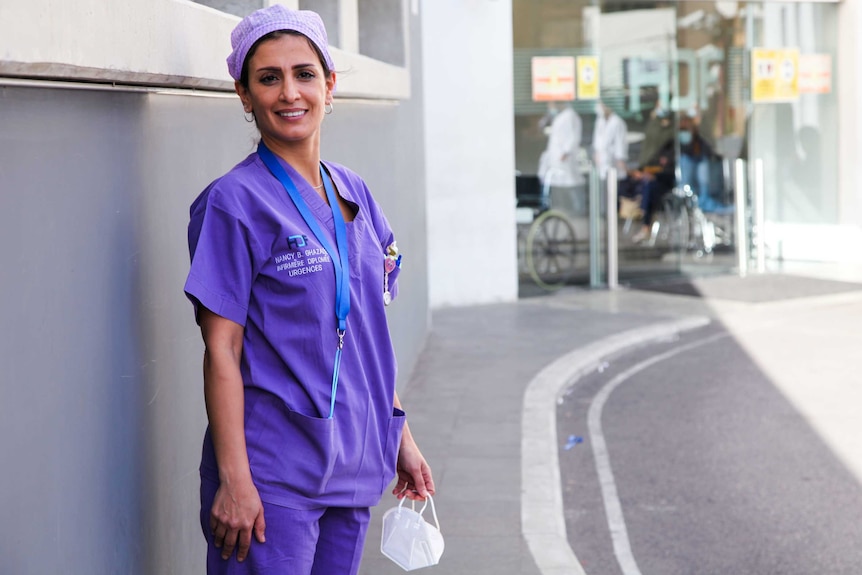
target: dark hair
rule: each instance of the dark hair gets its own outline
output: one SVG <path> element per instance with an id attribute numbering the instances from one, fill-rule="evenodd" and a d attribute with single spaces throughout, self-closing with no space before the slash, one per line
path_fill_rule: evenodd
<path id="1" fill-rule="evenodd" d="M 331 77 L 332 72 L 327 65 L 324 57 L 320 50 L 308 37 L 301 33 L 293 30 L 278 30 L 269 33 L 263 36 L 256 41 L 249 50 L 242 65 L 241 75 L 239 81 L 244 88 L 248 89 L 249 83 L 249 73 L 248 69 L 249 63 L 259 46 L 264 42 L 270 40 L 275 39 L 284 35 L 292 35 L 299 36 L 305 39 L 318 57 L 324 71 L 324 75 L 327 80 Z"/>

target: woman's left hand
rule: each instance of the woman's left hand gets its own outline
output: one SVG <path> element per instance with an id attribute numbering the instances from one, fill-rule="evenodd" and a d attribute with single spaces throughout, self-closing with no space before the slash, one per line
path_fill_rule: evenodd
<path id="1" fill-rule="evenodd" d="M 397 459 L 397 470 L 398 480 L 392 492 L 399 500 L 406 496 L 412 500 L 425 500 L 429 494 L 435 495 L 435 488 L 430 467 L 407 429 L 402 439 Z"/>

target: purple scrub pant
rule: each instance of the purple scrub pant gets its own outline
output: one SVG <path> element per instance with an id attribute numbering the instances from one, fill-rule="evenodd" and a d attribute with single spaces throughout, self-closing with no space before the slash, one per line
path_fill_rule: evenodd
<path id="1" fill-rule="evenodd" d="M 370 508 L 344 508 L 328 507 L 305 510 L 292 509 L 264 502 L 265 531 L 266 543 L 260 544 L 253 535 L 249 552 L 244 562 L 237 562 L 235 553 L 227 560 L 221 559 L 221 549 L 215 547 L 209 523 L 210 512 L 218 485 L 214 482 L 204 479 L 201 488 L 201 525 L 207 541 L 207 575 L 354 575 L 358 573 L 366 533 L 370 518 Z"/>

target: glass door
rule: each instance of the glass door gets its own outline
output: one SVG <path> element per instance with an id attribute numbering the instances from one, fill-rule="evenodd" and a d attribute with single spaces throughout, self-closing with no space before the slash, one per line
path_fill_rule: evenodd
<path id="1" fill-rule="evenodd" d="M 594 25 L 592 2 L 588 0 L 513 0 L 515 138 L 516 142 L 516 169 L 518 254 L 521 295 L 527 295 L 563 285 L 588 282 L 590 269 L 589 183 L 591 179 L 590 139 L 597 95 L 588 95 L 579 88 L 578 75 L 595 55 L 593 43 Z M 594 86 L 598 89 L 598 69 L 593 69 Z"/>
<path id="2" fill-rule="evenodd" d="M 837 5 L 833 3 L 768 2 L 739 4 L 738 21 L 745 31 L 745 49 L 749 55 L 751 86 L 746 122 L 737 117 L 733 128 L 747 136 L 740 155 L 748 161 L 754 235 L 752 241 L 753 263 L 759 271 L 787 260 L 816 261 L 835 248 L 836 236 L 831 232 L 839 222 L 838 165 L 838 140 L 839 124 L 837 83 L 841 80 L 833 75 L 832 66 L 837 60 Z"/>
<path id="3" fill-rule="evenodd" d="M 681 162 L 681 149 L 702 144 L 683 139 L 689 132 L 691 120 L 680 111 L 688 112 L 696 106 L 696 90 L 691 80 L 697 61 L 692 53 L 680 49 L 677 28 L 680 7 L 675 3 L 604 2 L 595 7 L 595 48 L 601 62 L 601 101 L 598 107 L 591 143 L 594 164 L 599 171 L 602 197 L 608 197 L 610 176 L 604 172 L 611 164 L 615 168 L 618 223 L 616 233 L 617 265 L 619 281 L 623 283 L 680 274 L 692 243 L 692 218 L 688 208 L 697 197 L 690 187 L 684 190 L 679 186 L 681 177 L 689 175 L 690 166 Z"/>
<path id="4" fill-rule="evenodd" d="M 565 283 L 599 285 L 607 282 L 610 260 L 616 260 L 621 281 L 681 273 L 692 242 L 684 206 L 697 199 L 688 187 L 689 198 L 674 194 L 681 176 L 679 132 L 688 120 L 681 118 L 679 110 L 697 107 L 694 79 L 699 59 L 678 47 L 676 2 L 513 0 L 516 159 L 519 214 L 518 227 L 521 286 L 556 287 Z M 619 214 L 615 244 L 609 243 L 608 210 Z M 542 92 L 547 86 L 571 81 L 571 89 L 553 96 Z M 608 207 L 608 180 L 615 182 L 619 200 Z M 544 67 L 554 60 L 568 72 L 555 72 Z M 616 258 L 607 254 L 617 244 Z M 537 223 L 553 222 L 547 230 Z M 712 260 L 704 251 L 700 260 Z M 565 123 L 569 129 L 558 130 Z"/>
<path id="5" fill-rule="evenodd" d="M 625 118 L 629 136 L 629 178 L 620 188 L 619 281 L 630 283 L 662 280 L 670 276 L 691 276 L 733 272 L 738 266 L 736 235 L 747 245 L 752 224 L 746 219 L 742 228 L 736 227 L 736 187 L 749 187 L 747 180 L 737 182 L 736 160 L 744 156 L 750 97 L 748 90 L 749 26 L 745 16 L 754 10 L 739 2 L 691 2 L 658 3 L 647 8 L 612 10 L 614 2 L 602 2 L 600 46 L 607 72 L 604 86 L 609 90 L 618 86 L 627 97 L 619 116 Z M 625 37 L 632 47 L 619 47 L 613 38 Z M 610 75 L 621 68 L 620 80 Z"/>

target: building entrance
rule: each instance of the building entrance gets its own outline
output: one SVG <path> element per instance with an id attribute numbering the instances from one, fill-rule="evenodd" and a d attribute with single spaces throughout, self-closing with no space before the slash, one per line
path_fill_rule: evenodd
<path id="1" fill-rule="evenodd" d="M 600 2 L 545 0 L 513 1 L 516 156 L 522 282 L 551 287 L 573 283 L 600 285 L 656 281 L 670 277 L 755 271 L 767 259 L 780 259 L 792 238 L 795 224 L 835 224 L 837 217 L 837 108 L 831 65 L 835 58 L 836 4 L 781 2 Z M 554 220 L 553 230 L 535 224 Z M 608 206 L 609 192 L 618 198 Z"/>

